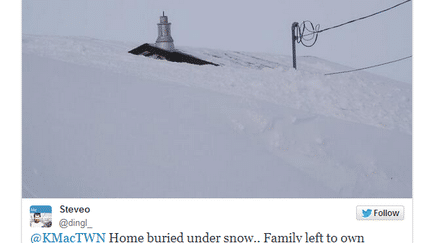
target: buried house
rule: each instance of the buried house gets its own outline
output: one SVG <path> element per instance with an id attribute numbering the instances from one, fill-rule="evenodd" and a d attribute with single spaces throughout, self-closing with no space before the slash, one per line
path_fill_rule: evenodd
<path id="1" fill-rule="evenodd" d="M 163 11 L 163 16 L 160 16 L 160 23 L 158 23 L 158 37 L 155 44 L 150 44 L 146 43 L 133 49 L 128 52 L 135 55 L 143 55 L 147 57 L 152 57 L 158 59 L 163 59 L 168 61 L 177 62 L 184 62 L 199 65 L 204 65 L 208 64 L 218 66 L 220 65 L 200 59 L 188 54 L 186 54 L 175 49 L 174 45 L 174 41 L 171 35 L 171 23 L 168 22 L 168 16 L 165 16 Z"/>

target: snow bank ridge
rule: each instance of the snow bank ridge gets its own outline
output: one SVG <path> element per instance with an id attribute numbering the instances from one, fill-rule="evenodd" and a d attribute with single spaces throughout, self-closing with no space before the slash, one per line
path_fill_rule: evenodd
<path id="1" fill-rule="evenodd" d="M 106 41 L 83 37 L 62 37 L 23 35 L 23 53 L 28 53 L 76 64 L 98 68 L 135 76 L 145 79 L 179 83 L 183 85 L 203 88 L 223 93 L 247 98 L 264 100 L 276 104 L 326 116 L 388 129 L 395 129 L 404 133 L 411 134 L 412 126 L 412 89 L 410 84 L 403 83 L 368 73 L 364 71 L 339 75 L 325 76 L 324 73 L 346 70 L 347 67 L 314 57 L 298 57 L 298 70 L 292 70 L 291 56 L 270 54 L 232 51 L 185 47 L 178 47 L 179 50 L 205 60 L 219 64 L 219 67 L 211 66 L 198 66 L 189 64 L 175 63 L 132 55 L 126 52 L 138 44 L 110 41 Z"/>

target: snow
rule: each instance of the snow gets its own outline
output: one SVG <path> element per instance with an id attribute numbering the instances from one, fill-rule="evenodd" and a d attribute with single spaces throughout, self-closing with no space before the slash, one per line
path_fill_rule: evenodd
<path id="1" fill-rule="evenodd" d="M 298 70 L 293 70 L 291 56 L 187 47 L 176 47 L 181 51 L 218 64 L 201 66 L 163 61 L 129 54 L 128 51 L 142 44 L 100 40 L 86 37 L 70 37 L 23 35 L 23 197 L 282 197 L 287 198 L 312 197 L 412 197 L 412 175 L 412 134 L 412 90 L 410 84 L 395 81 L 362 71 L 338 75 L 323 75 L 330 72 L 344 71 L 351 68 L 314 57 L 298 57 Z"/>

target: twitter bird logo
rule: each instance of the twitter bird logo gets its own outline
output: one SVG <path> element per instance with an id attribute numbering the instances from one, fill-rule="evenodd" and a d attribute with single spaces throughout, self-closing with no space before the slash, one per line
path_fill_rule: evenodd
<path id="1" fill-rule="evenodd" d="M 371 209 L 367 209 L 366 211 L 364 210 L 362 210 L 363 216 L 363 218 L 366 218 L 370 216 L 372 211 Z"/>

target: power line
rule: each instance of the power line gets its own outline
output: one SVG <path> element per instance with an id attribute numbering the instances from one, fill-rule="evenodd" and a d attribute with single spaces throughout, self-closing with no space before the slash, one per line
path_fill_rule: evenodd
<path id="1" fill-rule="evenodd" d="M 304 21 L 300 24 L 296 22 L 293 23 L 291 28 L 292 32 L 292 39 L 293 61 L 293 65 L 294 69 L 297 69 L 296 64 L 296 59 L 295 42 L 301 43 L 307 47 L 312 47 L 316 42 L 318 37 L 318 33 L 324 32 L 325 31 L 343 26 L 351 23 L 371 17 L 385 12 L 412 1 L 413 0 L 407 0 L 388 8 L 372 14 L 355 19 L 349 21 L 344 23 L 323 29 L 319 31 L 320 25 L 315 26 L 309 21 Z M 340 72 L 337 73 L 325 74 L 328 75 L 356 71 L 366 69 L 391 63 L 403 60 L 412 56 L 404 58 L 385 63 L 372 66 L 355 70 Z M 312 37 L 306 39 L 304 37 L 312 35 Z M 309 32 L 308 34 L 304 34 L 305 31 Z M 312 42 L 312 44 L 307 44 L 307 42 Z"/>
<path id="2" fill-rule="evenodd" d="M 323 29 L 316 32 L 316 33 L 320 33 L 334 28 L 340 27 L 347 24 L 351 23 L 368 18 L 382 13 L 397 7 L 408 2 L 413 1 L 411 0 L 407 0 L 394 6 L 380 11 L 363 17 L 346 22 L 335 26 Z"/>
<path id="3" fill-rule="evenodd" d="M 405 1 L 388 8 L 372 14 L 349 21 L 338 25 L 326 28 L 321 30 L 313 31 L 313 32 L 306 35 L 301 36 L 301 37 L 315 34 L 319 33 L 332 29 L 340 27 L 344 25 L 348 24 L 361 20 L 377 15 L 385 12 L 395 8 L 408 2 L 413 1 L 411 0 L 407 0 Z"/>
<path id="4" fill-rule="evenodd" d="M 413 57 L 411 56 L 413 55 L 409 56 L 395 60 L 388 62 L 375 65 L 362 68 L 352 70 L 337 72 L 324 74 L 326 75 L 330 75 L 346 73 L 351 72 L 358 71 L 371 68 L 385 65 L 400 61 Z"/>

